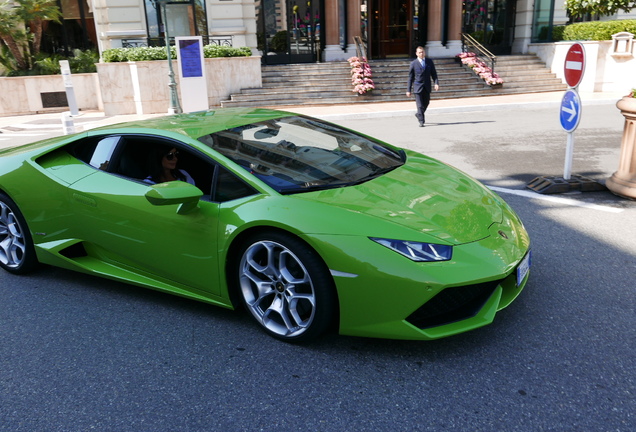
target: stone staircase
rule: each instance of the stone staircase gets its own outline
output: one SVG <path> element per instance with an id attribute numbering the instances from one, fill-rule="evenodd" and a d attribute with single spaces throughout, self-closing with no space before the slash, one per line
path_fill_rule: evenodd
<path id="1" fill-rule="evenodd" d="M 221 102 L 222 107 L 232 107 L 281 106 L 409 101 L 405 94 L 410 60 L 404 59 L 394 60 L 372 60 L 370 64 L 376 89 L 371 92 L 358 97 L 352 90 L 349 64 L 345 62 L 335 62 L 266 66 L 262 67 L 263 88 L 243 89 L 241 93 L 231 95 L 230 100 Z M 487 85 L 471 71 L 456 62 L 454 58 L 440 58 L 435 60 L 441 90 L 433 93 L 432 99 L 445 99 L 567 90 L 567 85 L 554 75 L 538 57 L 531 55 L 498 56 L 495 70 L 504 80 L 504 85 L 496 89 Z"/>

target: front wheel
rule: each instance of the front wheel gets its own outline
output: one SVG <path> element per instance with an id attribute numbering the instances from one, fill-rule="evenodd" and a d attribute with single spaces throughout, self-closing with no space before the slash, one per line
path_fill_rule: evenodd
<path id="1" fill-rule="evenodd" d="M 243 243 L 240 249 L 240 260 L 235 274 L 238 280 L 238 286 L 243 302 L 256 321 L 271 335 L 279 339 L 292 342 L 306 341 L 314 338 L 325 332 L 333 320 L 336 313 L 335 288 L 332 278 L 325 264 L 316 252 L 303 242 L 285 233 L 271 232 L 253 236 Z"/>
<path id="2" fill-rule="evenodd" d="M 37 264 L 37 259 L 31 236 L 25 220 L 14 201 L 10 199 L 6 194 L 0 192 L 0 266 L 11 273 L 20 274 L 24 274 L 33 270 Z"/>

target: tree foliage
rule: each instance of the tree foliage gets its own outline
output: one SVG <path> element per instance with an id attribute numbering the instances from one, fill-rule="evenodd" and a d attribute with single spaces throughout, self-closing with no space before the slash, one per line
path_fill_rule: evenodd
<path id="1" fill-rule="evenodd" d="M 565 0 L 565 8 L 573 17 L 588 15 L 586 14 L 597 15 L 612 15 L 622 10 L 628 13 L 631 9 L 636 8 L 636 0 Z"/>
<path id="2" fill-rule="evenodd" d="M 0 41 L 3 46 L 1 62 L 5 67 L 11 70 L 29 70 L 34 66 L 36 58 L 40 51 L 42 37 L 45 21 L 52 21 L 59 22 L 62 15 L 59 8 L 54 0 L 1 0 L 0 5 Z"/>

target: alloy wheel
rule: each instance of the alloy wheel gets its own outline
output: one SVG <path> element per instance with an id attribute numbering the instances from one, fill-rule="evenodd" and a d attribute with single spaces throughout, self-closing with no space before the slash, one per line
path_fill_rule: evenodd
<path id="1" fill-rule="evenodd" d="M 314 321 L 316 310 L 316 297 L 314 285 L 311 275 L 304 263 L 287 247 L 283 244 L 267 240 L 261 240 L 250 245 L 243 253 L 239 268 L 239 281 L 241 293 L 249 311 L 261 325 L 275 336 L 286 339 L 291 338 L 296 338 L 309 329 Z"/>
<path id="2" fill-rule="evenodd" d="M 23 262 L 26 251 L 26 242 L 23 230 L 16 216 L 9 206 L 7 206 L 4 202 L 0 202 L 0 263 L 9 268 L 17 268 Z"/>

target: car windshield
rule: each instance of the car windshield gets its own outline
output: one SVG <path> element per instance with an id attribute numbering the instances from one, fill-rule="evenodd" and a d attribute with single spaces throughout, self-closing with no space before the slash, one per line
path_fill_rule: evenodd
<path id="1" fill-rule="evenodd" d="M 330 124 L 303 117 L 286 117 L 277 119 L 268 120 L 242 126 L 200 137 L 200 141 L 242 166 L 280 193 L 295 193 L 323 189 L 349 186 L 371 180 L 402 165 L 405 159 L 403 151 L 394 149 L 380 142 L 375 141 Z"/>

